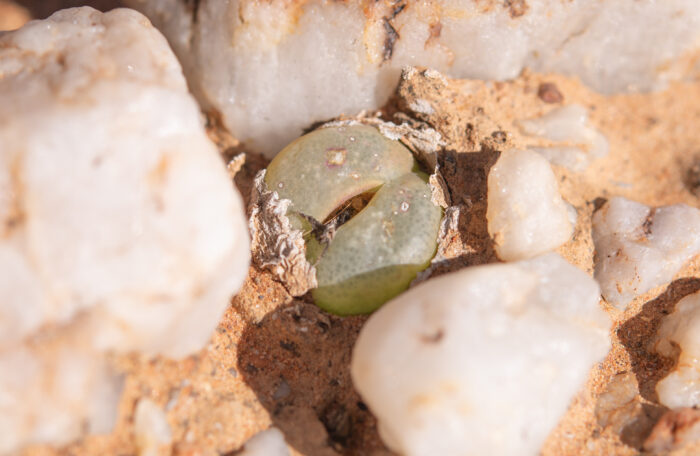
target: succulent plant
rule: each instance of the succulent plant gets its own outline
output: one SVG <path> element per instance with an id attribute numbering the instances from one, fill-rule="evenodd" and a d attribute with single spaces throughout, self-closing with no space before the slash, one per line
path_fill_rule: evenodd
<path id="1" fill-rule="evenodd" d="M 299 138 L 283 149 L 269 165 L 265 178 L 268 188 L 276 191 L 280 197 L 291 201 L 287 214 L 293 227 L 304 231 L 308 260 L 315 265 L 318 285 L 312 292 L 316 304 L 327 311 L 342 315 L 369 313 L 406 289 L 417 273 L 427 267 L 437 248 L 437 238 L 442 210 L 431 201 L 431 194 L 426 175 L 420 171 L 410 151 L 397 141 L 389 140 L 373 127 L 360 125 L 321 128 Z M 342 224 L 348 213 L 349 202 L 358 196 L 369 193 L 371 197 L 367 205 L 346 223 Z"/>

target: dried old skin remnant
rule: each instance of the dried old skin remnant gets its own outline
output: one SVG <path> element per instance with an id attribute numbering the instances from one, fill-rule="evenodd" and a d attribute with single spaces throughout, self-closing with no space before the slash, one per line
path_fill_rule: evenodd
<path id="1" fill-rule="evenodd" d="M 401 143 L 386 138 L 373 127 L 361 125 L 325 127 L 300 138 L 286 147 L 268 167 L 265 179 L 267 186 L 277 192 L 281 198 L 291 200 L 287 214 L 293 227 L 305 233 L 307 260 L 315 266 L 318 287 L 311 291 L 318 306 L 332 312 L 345 315 L 370 312 L 408 287 L 418 272 L 426 268 L 437 248 L 437 235 L 442 212 L 431 200 L 431 191 L 425 174 L 420 172 L 411 153 Z M 366 207 L 344 224 L 342 219 L 348 216 L 347 208 L 342 207 L 354 197 L 369 192 L 374 193 Z"/>

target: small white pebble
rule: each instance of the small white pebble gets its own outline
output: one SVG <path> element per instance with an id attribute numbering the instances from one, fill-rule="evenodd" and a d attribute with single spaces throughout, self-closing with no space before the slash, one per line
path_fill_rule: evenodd
<path id="1" fill-rule="evenodd" d="M 595 278 L 599 282 L 604 298 L 619 309 L 624 309 L 631 300 L 657 286 L 668 283 L 685 263 L 700 252 L 700 210 L 683 204 L 654 208 L 620 197 L 614 197 L 593 215 L 592 223 L 593 229 L 592 233 L 596 251 L 595 262 Z"/>
<path id="2" fill-rule="evenodd" d="M 495 165 L 491 168 L 488 178 L 488 205 L 487 212 L 488 230 L 493 239 L 498 256 L 505 261 L 511 261 L 529 258 L 553 250 L 568 241 L 573 231 L 570 211 L 567 204 L 560 196 L 555 176 L 548 162 L 535 152 L 515 150 L 503 151 Z"/>
<path id="3" fill-rule="evenodd" d="M 664 319 L 658 331 L 655 341 L 655 350 L 666 357 L 673 357 L 677 351 L 673 344 L 680 348 L 680 355 L 675 368 L 663 379 L 657 383 L 656 388 L 660 403 L 670 408 L 687 407 L 694 407 L 700 405 L 700 372 L 697 367 L 700 363 L 700 291 L 681 299 L 677 304 L 674 311 Z"/>
<path id="4" fill-rule="evenodd" d="M 417 99 L 410 104 L 409 108 L 413 111 L 417 113 L 429 115 L 433 115 L 435 111 L 433 107 L 430 102 L 424 99 Z"/>
<path id="5" fill-rule="evenodd" d="M 172 433 L 164 411 L 156 404 L 151 400 L 147 398 L 142 398 L 137 404 L 134 417 L 134 433 L 139 456 L 158 456 L 161 452 L 162 447 L 170 445 L 172 440 Z"/>
<path id="6" fill-rule="evenodd" d="M 287 456 L 290 454 L 282 432 L 274 426 L 264 431 L 260 432 L 252 437 L 246 442 L 242 451 L 238 456 Z"/>
<path id="7" fill-rule="evenodd" d="M 530 147 L 529 149 L 539 153 L 554 164 L 562 166 L 576 172 L 581 172 L 588 168 L 593 160 L 607 155 L 609 147 L 607 140 L 603 135 L 588 124 L 588 115 L 584 107 L 577 104 L 573 104 L 554 109 L 540 118 L 523 120 L 518 123 L 523 132 L 529 135 L 540 137 L 565 144 L 549 147 Z"/>

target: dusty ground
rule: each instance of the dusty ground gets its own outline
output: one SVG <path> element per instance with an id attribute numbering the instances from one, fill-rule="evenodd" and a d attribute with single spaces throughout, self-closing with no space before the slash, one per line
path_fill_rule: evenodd
<path id="1" fill-rule="evenodd" d="M 270 274 L 252 268 L 247 282 L 226 313 L 209 346 L 198 355 L 182 361 L 125 359 L 118 360 L 128 376 L 118 427 L 111 436 L 90 437 L 56 453 L 61 454 L 132 454 L 135 450 L 131 434 L 133 407 L 139 397 L 149 397 L 166 408 L 174 437 L 172 449 L 175 454 L 200 455 L 226 454 L 239 448 L 249 436 L 273 424 L 282 430 L 291 446 L 302 455 L 379 455 L 388 453 L 377 437 L 374 419 L 352 387 L 348 367 L 352 346 L 365 317 L 339 318 L 325 314 L 304 299 L 292 299 Z M 603 97 L 588 90 L 574 80 L 560 76 L 526 73 L 513 82 L 492 84 L 451 80 L 446 86 L 437 79 L 419 76 L 403 82 L 389 112 L 399 109 L 434 126 L 448 139 L 448 146 L 440 154 L 440 161 L 453 203 L 464 209 L 446 250 L 448 259 L 436 274 L 497 260 L 484 225 L 486 173 L 503 148 L 524 145 L 532 140 L 521 136 L 512 121 L 539 115 L 554 106 L 537 93 L 543 82 L 554 84 L 566 103 L 580 103 L 590 109 L 592 122 L 609 138 L 612 152 L 579 175 L 556 167 L 563 196 L 578 209 L 579 218 L 574 238 L 559 250 L 571 262 L 591 273 L 594 253 L 590 230 L 590 216 L 602 199 L 619 194 L 653 205 L 683 202 L 698 207 L 696 165 L 700 159 L 700 85 L 695 81 L 677 83 L 662 93 Z M 604 362 L 591 371 L 591 377 L 544 446 L 542 455 L 637 455 L 642 443 L 664 409 L 655 403 L 654 385 L 674 363 L 649 352 L 648 344 L 660 322 L 680 298 L 700 289 L 700 259 L 694 260 L 668 286 L 655 289 L 636 300 L 624 313 L 605 306 L 616 323 L 612 331 L 613 349 Z M 638 381 L 641 394 L 618 400 L 614 394 L 596 409 L 599 395 L 624 373 L 632 373 L 632 389 Z M 251 156 L 236 177 L 238 187 L 247 193 L 252 177 L 265 161 Z M 413 96 L 428 100 L 436 110 L 432 116 L 417 115 L 406 108 Z M 52 450 L 37 448 L 32 454 L 53 454 Z M 699 446 L 679 454 L 695 454 Z"/>
<path id="2" fill-rule="evenodd" d="M 147 360 L 136 357 L 115 359 L 127 377 L 117 427 L 110 436 L 90 436 L 63 449 L 31 448 L 27 455 L 134 455 L 133 408 L 139 398 L 148 397 L 164 407 L 173 432 L 173 445 L 163 451 L 181 455 L 232 455 L 251 435 L 272 425 L 278 426 L 297 455 L 390 455 L 378 439 L 374 418 L 352 387 L 349 374 L 350 351 L 366 317 L 339 318 L 325 314 L 305 299 L 293 299 L 269 273 L 252 269 L 243 289 L 233 300 L 208 346 L 197 355 L 178 362 L 163 359 Z M 650 205 L 684 203 L 700 207 L 700 80 L 691 78 L 659 93 L 602 97 L 570 78 L 526 72 L 513 82 L 488 84 L 468 81 L 442 81 L 420 75 L 403 82 L 385 114 L 389 120 L 400 111 L 437 129 L 449 141 L 438 157 L 453 203 L 461 208 L 457 229 L 452 232 L 445 249 L 447 260 L 435 271 L 435 275 L 468 266 L 497 261 L 484 223 L 486 175 L 502 149 L 530 144 L 533 140 L 520 135 L 513 121 L 540 115 L 555 106 L 576 102 L 588 108 L 592 122 L 610 141 L 610 154 L 579 175 L 555 166 L 562 194 L 578 210 L 578 222 L 573 239 L 559 250 L 570 261 L 591 274 L 594 254 L 590 227 L 591 213 L 607 198 L 619 194 Z M 639 455 L 643 442 L 665 409 L 657 404 L 654 386 L 675 363 L 651 353 L 648 345 L 663 318 L 681 298 L 700 289 L 700 258 L 695 259 L 667 286 L 657 288 L 636 299 L 624 313 L 603 304 L 615 322 L 611 335 L 613 347 L 605 361 L 591 370 L 590 377 L 544 446 L 542 455 Z M 260 157 L 248 156 L 235 184 L 248 196 L 253 176 L 266 163 Z M 431 116 L 409 111 L 413 98 L 426 99 L 436 110 Z M 243 149 L 221 133 L 217 139 L 227 157 Z M 700 444 L 671 454 L 700 454 Z"/>

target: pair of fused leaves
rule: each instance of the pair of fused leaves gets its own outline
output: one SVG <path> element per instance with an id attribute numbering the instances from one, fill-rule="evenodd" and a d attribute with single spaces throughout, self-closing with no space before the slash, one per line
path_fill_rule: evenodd
<path id="1" fill-rule="evenodd" d="M 315 265 L 318 287 L 311 292 L 317 305 L 333 313 L 344 315 L 369 313 L 407 288 L 418 272 L 427 267 L 437 248 L 437 238 L 442 210 L 431 202 L 431 194 L 426 175 L 419 171 L 411 153 L 402 145 L 385 137 L 373 127 L 356 125 L 322 128 L 299 138 L 283 149 L 269 165 L 265 178 L 268 188 L 277 192 L 280 197 L 291 201 L 287 214 L 293 227 L 306 233 L 307 259 Z M 330 217 L 355 197 L 370 192 L 374 193 L 368 204 L 346 223 L 335 229 Z"/>

